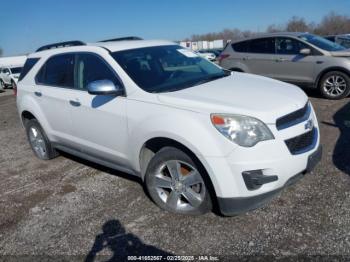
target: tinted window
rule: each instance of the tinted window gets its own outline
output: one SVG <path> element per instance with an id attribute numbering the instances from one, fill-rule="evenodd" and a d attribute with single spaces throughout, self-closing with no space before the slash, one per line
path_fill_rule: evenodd
<path id="1" fill-rule="evenodd" d="M 39 58 L 30 58 L 28 59 L 27 59 L 22 69 L 19 77 L 19 81 L 23 79 L 32 68 L 39 60 Z"/>
<path id="2" fill-rule="evenodd" d="M 40 84 L 62 87 L 74 87 L 74 54 L 64 54 L 62 55 L 57 55 L 48 59 L 48 60 L 38 73 L 37 80 Z"/>
<path id="3" fill-rule="evenodd" d="M 277 54 L 294 55 L 300 54 L 300 50 L 305 48 L 309 48 L 310 50 L 310 47 L 303 43 L 294 39 L 290 38 L 277 38 L 276 41 L 276 50 Z"/>
<path id="4" fill-rule="evenodd" d="M 139 87 L 148 92 L 158 93 L 163 92 L 170 92 L 192 87 L 193 86 L 227 76 L 228 74 L 222 69 L 191 51 L 175 45 L 169 46 L 159 46 L 133 49 L 112 53 L 113 57 Z"/>
<path id="5" fill-rule="evenodd" d="M 250 41 L 250 47 L 249 52 L 252 53 L 272 54 L 276 53 L 275 52 L 275 42 L 274 38 L 263 38 L 261 39 L 255 39 Z"/>
<path id="6" fill-rule="evenodd" d="M 77 61 L 77 85 L 76 85 L 78 89 L 86 89 L 88 84 L 94 81 L 99 80 L 110 80 L 116 85 L 122 86 L 115 74 L 112 70 L 103 59 L 98 57 L 98 56 L 90 54 L 78 54 Z"/>
<path id="7" fill-rule="evenodd" d="M 244 41 L 242 42 L 237 43 L 233 44 L 232 45 L 233 49 L 237 52 L 249 52 L 249 41 Z"/>

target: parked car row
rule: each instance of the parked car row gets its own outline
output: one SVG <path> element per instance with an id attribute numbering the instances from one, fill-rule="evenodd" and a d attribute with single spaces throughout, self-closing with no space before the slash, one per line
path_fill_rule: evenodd
<path id="1" fill-rule="evenodd" d="M 331 41 L 339 44 L 348 49 L 350 49 L 350 34 L 344 34 L 342 35 L 333 35 L 325 36 L 325 38 Z"/>
<path id="2" fill-rule="evenodd" d="M 330 99 L 340 99 L 349 95 L 350 91 L 350 51 L 338 44 L 330 41 L 322 37 L 306 33 L 273 33 L 229 43 L 219 57 L 219 64 L 224 68 L 234 71 L 257 74 L 296 84 L 313 88 L 317 88 L 324 97 Z"/>
<path id="3" fill-rule="evenodd" d="M 320 132 L 315 112 L 307 96 L 299 87 L 265 77 L 226 70 L 191 51 L 172 42 L 164 41 L 112 39 L 108 41 L 87 44 L 79 41 L 60 43 L 44 46 L 28 56 L 18 82 L 17 99 L 18 112 L 26 131 L 29 143 L 36 157 L 46 160 L 56 157 L 61 150 L 141 178 L 152 200 L 160 207 L 171 212 L 185 214 L 202 214 L 211 210 L 216 202 L 223 215 L 233 215 L 260 207 L 283 189 L 310 172 L 321 159 Z M 254 39 L 230 45 L 225 49 L 221 64 L 229 69 L 240 69 L 239 65 L 257 57 L 253 50 L 272 55 L 283 50 L 282 59 L 289 59 L 289 55 L 297 52 L 297 61 L 322 51 L 313 44 L 308 44 L 312 36 L 304 35 L 295 47 L 296 36 L 281 39 L 274 37 L 263 38 L 262 44 Z M 266 58 L 255 61 L 267 69 L 273 61 Z M 241 71 L 251 72 L 255 70 L 254 63 L 241 67 Z M 302 70 L 295 68 L 301 75 Z M 328 59 L 322 59 L 327 65 Z M 293 68 L 286 69 L 291 73 Z"/>
<path id="4" fill-rule="evenodd" d="M 20 73 L 21 73 L 22 67 L 21 67 L 15 66 L 17 67 L 0 67 L 0 90 L 2 90 L 6 88 L 16 88 L 16 84 L 17 84 Z"/>

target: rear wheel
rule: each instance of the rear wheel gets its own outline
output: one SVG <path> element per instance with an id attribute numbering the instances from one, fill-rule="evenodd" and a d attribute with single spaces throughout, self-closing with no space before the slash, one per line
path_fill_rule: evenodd
<path id="1" fill-rule="evenodd" d="M 204 175 L 189 156 L 182 151 L 172 147 L 165 147 L 155 154 L 155 156 L 151 159 L 146 172 L 145 183 L 148 191 L 151 197 L 156 204 L 163 209 L 175 213 L 194 215 L 204 214 L 212 209 L 212 202 L 205 181 Z"/>
<path id="2" fill-rule="evenodd" d="M 39 123 L 36 119 L 31 119 L 26 122 L 25 125 L 28 140 L 33 151 L 37 157 L 43 160 L 48 160 L 57 157 L 58 155 L 57 151 L 53 148 L 44 131 Z"/>
<path id="3" fill-rule="evenodd" d="M 338 71 L 333 71 L 325 74 L 322 78 L 319 85 L 320 90 L 322 95 L 326 98 L 335 100 L 344 98 L 348 96 L 350 92 L 350 80 L 349 76 L 342 72 Z"/>

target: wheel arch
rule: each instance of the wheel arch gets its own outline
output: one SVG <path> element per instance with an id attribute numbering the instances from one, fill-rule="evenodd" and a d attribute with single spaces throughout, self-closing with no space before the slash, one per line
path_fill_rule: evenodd
<path id="1" fill-rule="evenodd" d="M 173 147 L 178 149 L 190 156 L 190 157 L 195 163 L 199 169 L 203 172 L 204 178 L 207 183 L 208 188 L 212 198 L 213 202 L 215 201 L 217 195 L 212 178 L 210 174 L 211 173 L 210 168 L 207 164 L 203 157 L 197 153 L 195 149 L 190 146 L 171 138 L 163 136 L 154 137 L 147 140 L 142 146 L 139 153 L 139 158 L 140 172 L 142 180 L 143 180 L 149 163 L 153 156 L 160 150 L 165 147 Z"/>
<path id="2" fill-rule="evenodd" d="M 29 111 L 27 110 L 25 110 L 21 112 L 21 119 L 23 126 L 25 126 L 27 121 L 34 119 L 37 119 L 36 116 Z"/>
<path id="3" fill-rule="evenodd" d="M 350 71 L 347 69 L 343 67 L 330 67 L 325 69 L 319 73 L 316 79 L 315 86 L 317 88 L 319 88 L 319 85 L 321 80 L 324 75 L 330 72 L 334 71 L 338 71 L 346 74 L 350 77 Z"/>

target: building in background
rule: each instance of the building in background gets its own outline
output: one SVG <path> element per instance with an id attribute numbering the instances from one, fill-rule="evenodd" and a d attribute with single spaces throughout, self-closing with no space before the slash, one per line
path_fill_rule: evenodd
<path id="1" fill-rule="evenodd" d="M 195 51 L 202 50 L 219 49 L 223 49 L 228 41 L 226 41 L 222 39 L 217 39 L 219 40 L 207 41 L 206 40 L 200 41 L 191 41 L 193 42 L 187 41 L 183 41 L 179 42 L 180 45 L 186 48 L 187 48 L 191 49 Z"/>
<path id="2" fill-rule="evenodd" d="M 9 57 L 0 57 L 0 67 L 15 67 L 19 66 L 21 67 L 23 66 L 25 62 L 27 57 L 25 56 L 13 56 Z"/>

